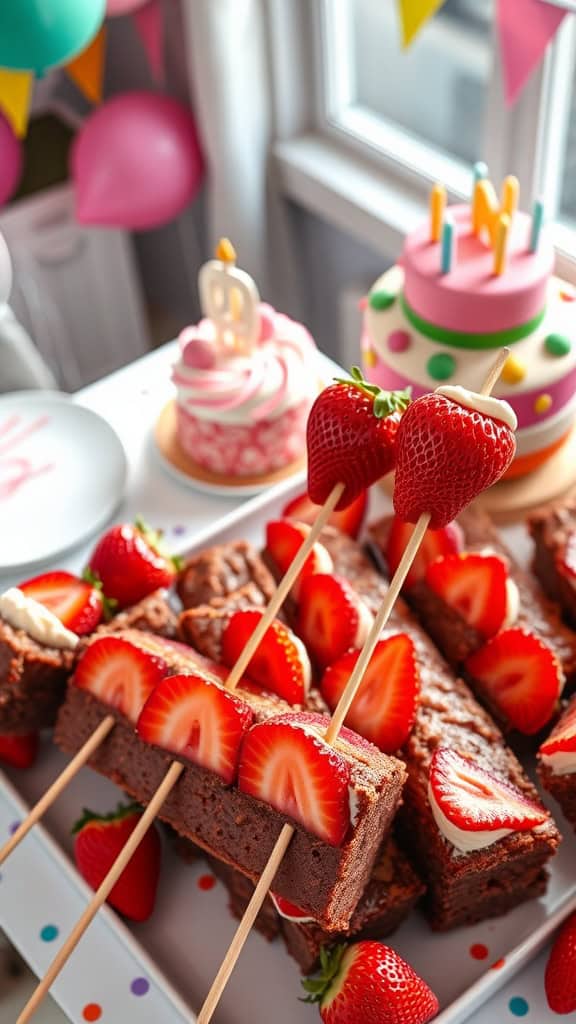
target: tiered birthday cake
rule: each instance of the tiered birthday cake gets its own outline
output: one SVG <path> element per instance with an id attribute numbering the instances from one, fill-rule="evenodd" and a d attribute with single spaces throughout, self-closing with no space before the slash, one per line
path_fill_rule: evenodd
<path id="1" fill-rule="evenodd" d="M 542 205 L 537 201 L 532 217 L 517 210 L 518 182 L 510 176 L 504 183 L 501 203 L 481 170 L 476 170 L 472 204 L 446 208 L 446 191 L 437 184 L 432 191 L 429 221 L 407 237 L 399 263 L 380 277 L 368 296 L 362 342 L 365 375 L 386 390 L 411 386 L 414 398 L 444 383 L 456 382 L 468 388 L 476 388 L 493 362 L 495 349 L 507 345 L 512 350 L 494 394 L 512 404 L 518 418 L 518 456 L 507 474 L 509 478 L 526 474 L 544 463 L 566 440 L 576 416 L 576 295 L 570 286 L 553 275 L 554 252 L 546 231 L 542 229 Z"/>
<path id="2" fill-rule="evenodd" d="M 230 479 L 261 478 L 299 463 L 304 457 L 307 416 L 318 391 L 317 351 L 311 336 L 305 327 L 260 301 L 254 280 L 235 266 L 235 253 L 229 242 L 222 240 L 217 251 L 217 258 L 205 264 L 200 271 L 199 286 L 204 318 L 199 324 L 185 328 L 180 335 L 180 356 L 173 370 L 172 378 L 177 390 L 176 410 L 178 442 L 185 455 L 197 465 L 217 476 Z"/>

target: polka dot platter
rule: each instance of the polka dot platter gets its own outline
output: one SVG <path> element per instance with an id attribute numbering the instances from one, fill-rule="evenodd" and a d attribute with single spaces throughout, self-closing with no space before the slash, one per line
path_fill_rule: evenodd
<path id="1" fill-rule="evenodd" d="M 163 839 L 163 864 L 156 908 L 150 921 L 130 928 L 109 908 L 99 913 L 55 985 L 52 993 L 73 1024 L 179 1024 L 194 1021 L 193 1010 L 198 1010 L 237 927 L 229 913 L 227 893 L 202 858 L 189 865 Z M 414 913 L 394 935 L 386 939 L 430 984 L 442 1004 L 437 1024 L 513 1024 L 524 1019 L 528 1024 L 554 1024 L 559 1019 L 547 1009 L 543 985 L 545 958 L 533 961 L 571 904 L 576 908 L 576 839 L 556 816 L 565 838 L 552 863 L 550 885 L 545 897 L 522 905 L 504 917 L 444 934 L 434 934 L 419 913 Z M 120 800 L 119 791 L 106 780 L 85 768 L 53 806 L 43 826 L 36 827 L 0 870 L 0 924 L 38 974 L 47 968 L 87 903 L 88 892 L 72 866 L 70 828 L 83 805 L 106 812 Z M 273 1009 L 274 1024 L 318 1024 L 318 1010 L 302 1003 L 299 971 L 280 941 L 270 944 L 255 932 L 249 938 L 215 1017 L 215 1024 L 253 1024 L 267 1019 Z M 0 842 L 14 830 L 27 805 L 35 801 L 68 761 L 45 739 L 37 766 L 25 773 L 10 772 L 11 786 L 0 772 Z M 199 548 L 241 537 L 261 547 L 266 522 L 278 516 L 283 505 L 303 488 L 300 480 L 248 502 L 203 536 Z M 371 498 L 371 516 L 374 520 L 390 509 L 388 498 L 377 488 Z M 506 539 L 513 539 L 516 553 L 527 561 L 529 547 L 516 526 Z M 188 537 L 186 519 L 174 520 L 174 538 Z"/>

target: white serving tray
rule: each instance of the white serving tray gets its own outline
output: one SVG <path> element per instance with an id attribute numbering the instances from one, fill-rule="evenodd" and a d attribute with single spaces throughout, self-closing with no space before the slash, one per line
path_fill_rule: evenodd
<path id="1" fill-rule="evenodd" d="M 204 862 L 186 866 L 166 847 L 156 910 L 150 922 L 128 929 L 111 910 L 101 912 L 55 986 L 53 995 L 75 1024 L 84 1024 L 83 1007 L 88 1002 L 102 1003 L 102 1022 L 160 1021 L 164 1024 L 195 1020 L 192 1009 L 200 1006 L 237 926 L 228 913 L 226 893 L 220 884 L 206 892 L 197 884 L 200 877 L 209 873 Z M 460 1024 L 537 954 L 570 906 L 576 907 L 576 838 L 565 829 L 565 839 L 552 865 L 550 887 L 545 898 L 525 904 L 502 918 L 441 935 L 433 934 L 417 912 L 393 935 L 392 944 L 430 984 L 442 1004 L 436 1024 Z M 87 892 L 67 855 L 71 849 L 69 830 L 84 805 L 106 812 L 113 806 L 119 792 L 110 782 L 85 769 L 6 864 L 0 884 L 0 924 L 36 971 L 45 967 L 81 912 Z M 311 1024 L 319 1019 L 317 1009 L 299 1002 L 299 971 L 279 941 L 271 945 L 255 932 L 249 939 L 215 1015 L 215 1024 L 250 1024 L 264 1020 L 273 1005 L 275 1024 Z M 241 537 L 262 545 L 264 523 L 277 516 L 288 499 L 303 489 L 304 477 L 284 483 L 250 501 L 195 538 L 191 551 L 211 544 Z M 29 772 L 9 774 L 20 795 L 29 803 L 37 798 L 67 761 L 47 740 L 37 766 Z M 14 791 L 0 776 L 0 833 L 21 813 Z M 518 557 L 528 558 L 528 540 L 522 527 L 511 527 L 503 531 Z M 146 977 L 151 982 L 149 993 L 136 999 L 129 990 L 132 977 Z M 49 944 L 39 942 L 39 930 L 47 923 L 60 925 L 60 937 Z M 390 501 L 377 489 L 372 496 L 371 518 L 388 510 Z M 471 946 L 486 946 L 486 957 L 479 961 L 470 955 Z"/>

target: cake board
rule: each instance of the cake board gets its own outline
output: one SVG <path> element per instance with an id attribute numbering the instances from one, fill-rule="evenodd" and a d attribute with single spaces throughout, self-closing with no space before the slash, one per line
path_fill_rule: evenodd
<path id="1" fill-rule="evenodd" d="M 171 399 L 163 408 L 156 422 L 154 430 L 154 438 L 157 450 L 164 466 L 170 473 L 182 482 L 197 489 L 211 493 L 245 495 L 254 495 L 297 474 L 305 468 L 305 456 L 272 473 L 248 475 L 237 477 L 211 472 L 190 458 L 183 450 L 178 442 L 176 422 L 176 403 Z"/>

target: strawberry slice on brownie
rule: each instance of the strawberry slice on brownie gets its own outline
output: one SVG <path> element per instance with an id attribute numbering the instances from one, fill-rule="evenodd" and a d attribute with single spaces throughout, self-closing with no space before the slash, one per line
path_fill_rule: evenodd
<path id="1" fill-rule="evenodd" d="M 258 646 L 246 669 L 246 676 L 261 688 L 276 694 L 292 704 L 304 704 L 311 680 L 311 667 L 309 658 L 303 643 L 290 629 L 278 620 L 274 620 Z M 232 669 L 263 615 L 260 608 L 234 612 L 225 628 L 222 640 L 222 658 L 225 665 Z"/>
<path id="2" fill-rule="evenodd" d="M 117 709 L 135 724 L 145 702 L 154 688 L 167 673 L 168 667 L 163 658 L 137 647 L 123 638 L 111 635 L 99 638 L 89 645 L 79 660 L 72 681 L 75 686 L 88 691 L 101 702 Z"/>

